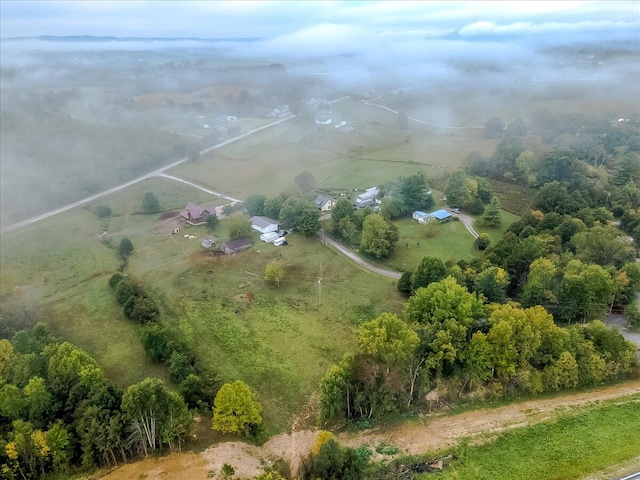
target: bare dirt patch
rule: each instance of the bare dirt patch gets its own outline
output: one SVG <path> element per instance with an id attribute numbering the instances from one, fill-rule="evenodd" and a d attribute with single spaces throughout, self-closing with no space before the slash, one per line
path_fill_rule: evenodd
<path id="1" fill-rule="evenodd" d="M 560 412 L 578 406 L 640 393 L 640 380 L 598 390 L 578 393 L 547 399 L 527 401 L 493 409 L 474 410 L 457 415 L 446 416 L 441 413 L 425 415 L 421 421 L 357 432 L 346 432 L 338 435 L 339 442 L 345 445 L 356 447 L 364 443 L 375 445 L 384 442 L 395 444 L 404 454 L 421 454 L 431 450 L 438 450 L 456 445 L 460 439 L 467 438 L 475 439 L 479 442 L 507 430 L 540 422 L 551 419 Z"/>
<path id="2" fill-rule="evenodd" d="M 403 454 L 420 454 L 453 446 L 465 437 L 479 443 L 506 430 L 549 420 L 558 414 L 571 408 L 640 393 L 640 379 L 601 389 L 565 395 L 554 398 L 527 401 L 493 409 L 482 409 L 449 416 L 438 413 L 423 416 L 420 421 L 356 432 L 346 432 L 336 435 L 339 443 L 353 447 L 367 444 L 374 447 L 383 442 L 395 444 Z M 225 462 L 235 468 L 236 478 L 250 478 L 258 475 L 276 459 L 283 459 L 291 466 L 292 474 L 296 472 L 302 461 L 311 450 L 317 431 L 309 429 L 273 437 L 261 447 L 239 442 L 225 442 L 213 446 L 198 455 L 192 452 L 178 453 L 159 458 L 147 459 L 120 467 L 103 474 L 93 475 L 92 479 L 118 480 L 124 478 L 144 478 L 148 480 L 163 480 L 169 478 L 179 480 L 195 480 L 206 479 L 211 471 L 219 472 Z"/>
<path id="3" fill-rule="evenodd" d="M 183 218 L 176 214 L 176 215 L 163 219 L 152 227 L 152 234 L 158 236 L 164 236 L 173 235 L 177 228 L 179 233 L 184 229 L 189 227 L 189 225 Z"/>

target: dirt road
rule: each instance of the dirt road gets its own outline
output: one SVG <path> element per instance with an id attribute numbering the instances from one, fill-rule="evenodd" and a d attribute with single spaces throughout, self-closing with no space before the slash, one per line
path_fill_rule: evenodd
<path id="1" fill-rule="evenodd" d="M 421 421 L 357 432 L 341 433 L 336 437 L 341 444 L 356 447 L 363 444 L 375 446 L 384 441 L 395 445 L 400 448 L 402 454 L 422 454 L 430 451 L 454 446 L 463 438 L 485 439 L 487 434 L 498 434 L 503 431 L 551 419 L 557 414 L 575 407 L 632 395 L 640 393 L 640 380 L 601 389 L 571 394 L 553 398 L 527 401 L 493 409 L 483 409 L 447 416 L 440 414 L 425 415 Z M 315 432 L 307 430 L 273 436 L 262 448 L 239 442 L 227 442 L 212 446 L 200 454 L 186 452 L 153 459 L 147 459 L 120 467 L 105 474 L 99 474 L 89 478 L 109 480 L 118 480 L 124 478 L 144 478 L 148 480 L 163 480 L 167 478 L 178 480 L 205 480 L 212 471 L 219 471 L 224 463 L 231 465 L 239 476 L 245 478 L 260 475 L 264 466 L 281 457 L 291 464 L 299 464 L 301 458 L 307 455 L 313 443 Z"/>
<path id="2" fill-rule="evenodd" d="M 408 119 L 417 123 L 445 129 L 484 129 L 484 127 L 464 126 L 453 126 L 443 125 L 425 121 L 408 116 Z M 380 108 L 396 114 L 400 113 L 399 112 L 383 105 L 379 104 L 372 103 L 368 101 L 364 101 L 364 104 Z"/>

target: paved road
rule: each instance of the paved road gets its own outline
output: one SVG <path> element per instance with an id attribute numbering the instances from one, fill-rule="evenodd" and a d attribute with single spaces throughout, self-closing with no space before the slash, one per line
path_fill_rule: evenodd
<path id="1" fill-rule="evenodd" d="M 447 129 L 484 129 L 484 127 L 451 126 L 438 124 L 417 119 L 413 117 L 408 116 L 407 118 L 417 123 L 423 124 L 436 127 Z M 379 104 L 372 103 L 368 101 L 365 101 L 364 104 L 381 108 L 396 114 L 400 113 L 399 112 L 383 105 Z"/>
<path id="2" fill-rule="evenodd" d="M 352 251 L 334 240 L 323 234 L 323 232 L 318 232 L 317 235 L 326 243 L 345 255 L 357 264 L 370 271 L 389 278 L 398 279 L 401 277 L 401 273 L 394 271 L 384 269 L 376 266 L 368 262 L 360 257 Z"/>

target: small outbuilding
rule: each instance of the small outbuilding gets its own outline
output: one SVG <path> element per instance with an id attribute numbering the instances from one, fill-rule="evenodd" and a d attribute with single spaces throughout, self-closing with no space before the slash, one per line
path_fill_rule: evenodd
<path id="1" fill-rule="evenodd" d="M 412 215 L 413 220 L 415 220 L 423 224 L 428 222 L 429 220 L 429 214 L 425 212 L 419 211 L 414 211 Z"/>
<path id="2" fill-rule="evenodd" d="M 239 239 L 226 242 L 221 245 L 222 250 L 227 254 L 231 255 L 247 249 L 252 246 L 251 239 L 244 237 Z"/>
<path id="3" fill-rule="evenodd" d="M 270 218 L 263 216 L 252 216 L 251 219 L 252 228 L 257 231 L 264 234 L 265 233 L 274 232 L 279 229 L 279 222 Z"/>

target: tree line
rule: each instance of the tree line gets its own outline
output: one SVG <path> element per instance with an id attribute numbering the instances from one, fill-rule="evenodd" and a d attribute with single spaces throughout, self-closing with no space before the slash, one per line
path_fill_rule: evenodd
<path id="1" fill-rule="evenodd" d="M 143 332 L 145 349 L 152 354 L 160 354 L 168 349 L 158 345 L 172 346 L 169 368 L 173 380 L 177 383 L 185 375 L 176 392 L 161 380 L 149 378 L 123 389 L 107 379 L 103 370 L 89 354 L 67 342 L 61 342 L 52 336 L 44 324 L 40 323 L 31 329 L 18 331 L 10 340 L 0 339 L 0 470 L 4 479 L 34 479 L 53 472 L 69 474 L 104 465 L 117 465 L 142 455 L 148 455 L 156 451 L 179 451 L 190 437 L 193 426 L 193 414 L 188 408 L 197 408 L 201 414 L 213 414 L 212 427 L 224 433 L 233 432 L 251 436 L 259 435 L 262 421 L 260 403 L 251 389 L 240 380 L 220 387 L 216 378 L 206 390 L 201 387 L 207 380 L 202 372 L 188 372 L 181 368 L 186 365 L 175 357 L 185 354 L 175 341 L 156 322 Z"/>
<path id="2" fill-rule="evenodd" d="M 541 306 L 525 308 L 513 303 L 488 303 L 483 294 L 470 292 L 453 277 L 449 277 L 417 289 L 405 304 L 401 316 L 387 312 L 361 325 L 357 332 L 358 349 L 329 368 L 321 382 L 321 401 L 319 421 L 355 421 L 381 417 L 391 412 L 405 410 L 415 403 L 425 404 L 425 394 L 436 388 L 440 399 L 511 397 L 525 393 L 531 395 L 600 384 L 628 376 L 636 364 L 635 345 L 624 340 L 620 334 L 598 321 L 561 328 L 555 324 L 552 316 Z"/>

